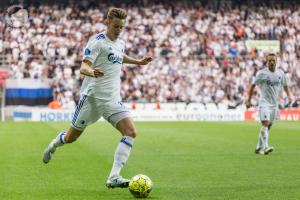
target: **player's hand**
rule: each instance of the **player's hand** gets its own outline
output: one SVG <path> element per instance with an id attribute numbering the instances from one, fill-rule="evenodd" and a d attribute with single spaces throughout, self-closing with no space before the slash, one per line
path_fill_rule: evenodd
<path id="1" fill-rule="evenodd" d="M 251 107 L 251 100 L 248 99 L 245 103 L 247 109 Z"/>
<path id="2" fill-rule="evenodd" d="M 152 57 L 148 56 L 144 57 L 139 61 L 140 66 L 141 65 L 145 65 L 152 61 Z"/>
<path id="3" fill-rule="evenodd" d="M 95 78 L 96 78 L 100 77 L 104 75 L 104 73 L 100 68 L 96 68 L 93 70 L 93 74 Z"/>

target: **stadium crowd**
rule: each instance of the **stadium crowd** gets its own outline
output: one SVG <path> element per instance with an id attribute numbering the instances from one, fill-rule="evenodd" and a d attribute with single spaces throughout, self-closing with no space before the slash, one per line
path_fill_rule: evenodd
<path id="1" fill-rule="evenodd" d="M 245 41 L 249 39 L 280 40 L 281 48 L 278 64 L 286 74 L 288 78 L 294 106 L 298 106 L 300 98 L 300 31 L 300 5 L 284 5 L 275 3 L 261 4 L 250 3 L 231 6 L 229 0 L 226 4 L 211 4 L 204 5 L 198 2 L 189 3 L 147 4 L 143 6 L 131 4 L 122 5 L 128 12 L 126 27 L 122 35 L 126 42 L 127 52 L 130 56 L 141 57 L 146 54 L 153 56 L 154 60 L 147 66 L 124 66 L 121 75 L 122 84 L 121 95 L 124 101 L 151 102 L 163 102 L 178 101 L 183 102 L 222 103 L 230 108 L 234 108 L 242 104 L 247 96 L 248 87 L 256 71 L 264 66 L 264 53 L 256 50 L 250 50 L 246 48 Z M 79 70 L 84 46 L 91 35 L 106 30 L 103 22 L 107 11 L 110 5 L 103 3 L 96 4 L 83 1 L 80 5 L 72 3 L 63 6 L 53 5 L 28 6 L 30 20 L 25 27 L 17 29 L 8 29 L 4 33 L 4 52 L 10 68 L 10 77 L 18 79 L 31 77 L 39 79 L 48 78 L 53 80 L 54 97 L 60 101 L 65 107 L 73 107 L 79 98 L 79 86 L 82 79 Z M 1 29 L 4 24 L 0 22 Z M 257 105 L 257 100 L 252 102 Z"/>

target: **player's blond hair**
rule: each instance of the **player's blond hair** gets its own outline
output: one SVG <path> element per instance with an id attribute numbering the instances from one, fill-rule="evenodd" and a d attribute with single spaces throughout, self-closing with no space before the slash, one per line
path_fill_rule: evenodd
<path id="1" fill-rule="evenodd" d="M 121 19 L 126 19 L 127 15 L 126 11 L 125 10 L 121 8 L 117 8 L 113 7 L 114 8 L 110 8 L 107 15 L 107 18 L 110 19 L 116 18 Z"/>

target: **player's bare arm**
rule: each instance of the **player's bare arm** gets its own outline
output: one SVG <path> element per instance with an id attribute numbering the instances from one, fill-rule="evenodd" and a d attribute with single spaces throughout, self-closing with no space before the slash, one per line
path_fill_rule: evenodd
<path id="1" fill-rule="evenodd" d="M 285 92 L 286 92 L 288 99 L 288 106 L 290 106 L 292 102 L 292 101 L 289 91 L 288 86 L 285 86 L 283 87 Z"/>
<path id="2" fill-rule="evenodd" d="M 136 59 L 131 57 L 127 55 L 124 55 L 123 59 L 123 63 L 126 64 L 131 64 L 142 65 L 146 65 L 150 62 L 152 61 L 152 57 L 148 56 L 146 56 L 141 59 Z"/>
<path id="3" fill-rule="evenodd" d="M 247 108 L 250 108 L 251 106 L 251 100 L 255 86 L 255 84 L 251 84 L 248 94 L 248 98 L 245 103 Z"/>
<path id="4" fill-rule="evenodd" d="M 97 78 L 102 76 L 104 75 L 103 71 L 99 68 L 95 68 L 94 70 L 91 66 L 92 64 L 92 62 L 88 60 L 83 60 L 81 64 L 80 71 L 81 74 L 88 76 Z"/>

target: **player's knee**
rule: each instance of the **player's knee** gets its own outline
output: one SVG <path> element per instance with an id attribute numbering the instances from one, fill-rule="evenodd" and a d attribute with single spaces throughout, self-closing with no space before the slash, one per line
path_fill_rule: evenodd
<path id="1" fill-rule="evenodd" d="M 133 138 L 136 138 L 137 135 L 136 130 L 135 128 L 128 128 L 126 129 L 125 130 L 124 135 L 129 136 Z"/>

